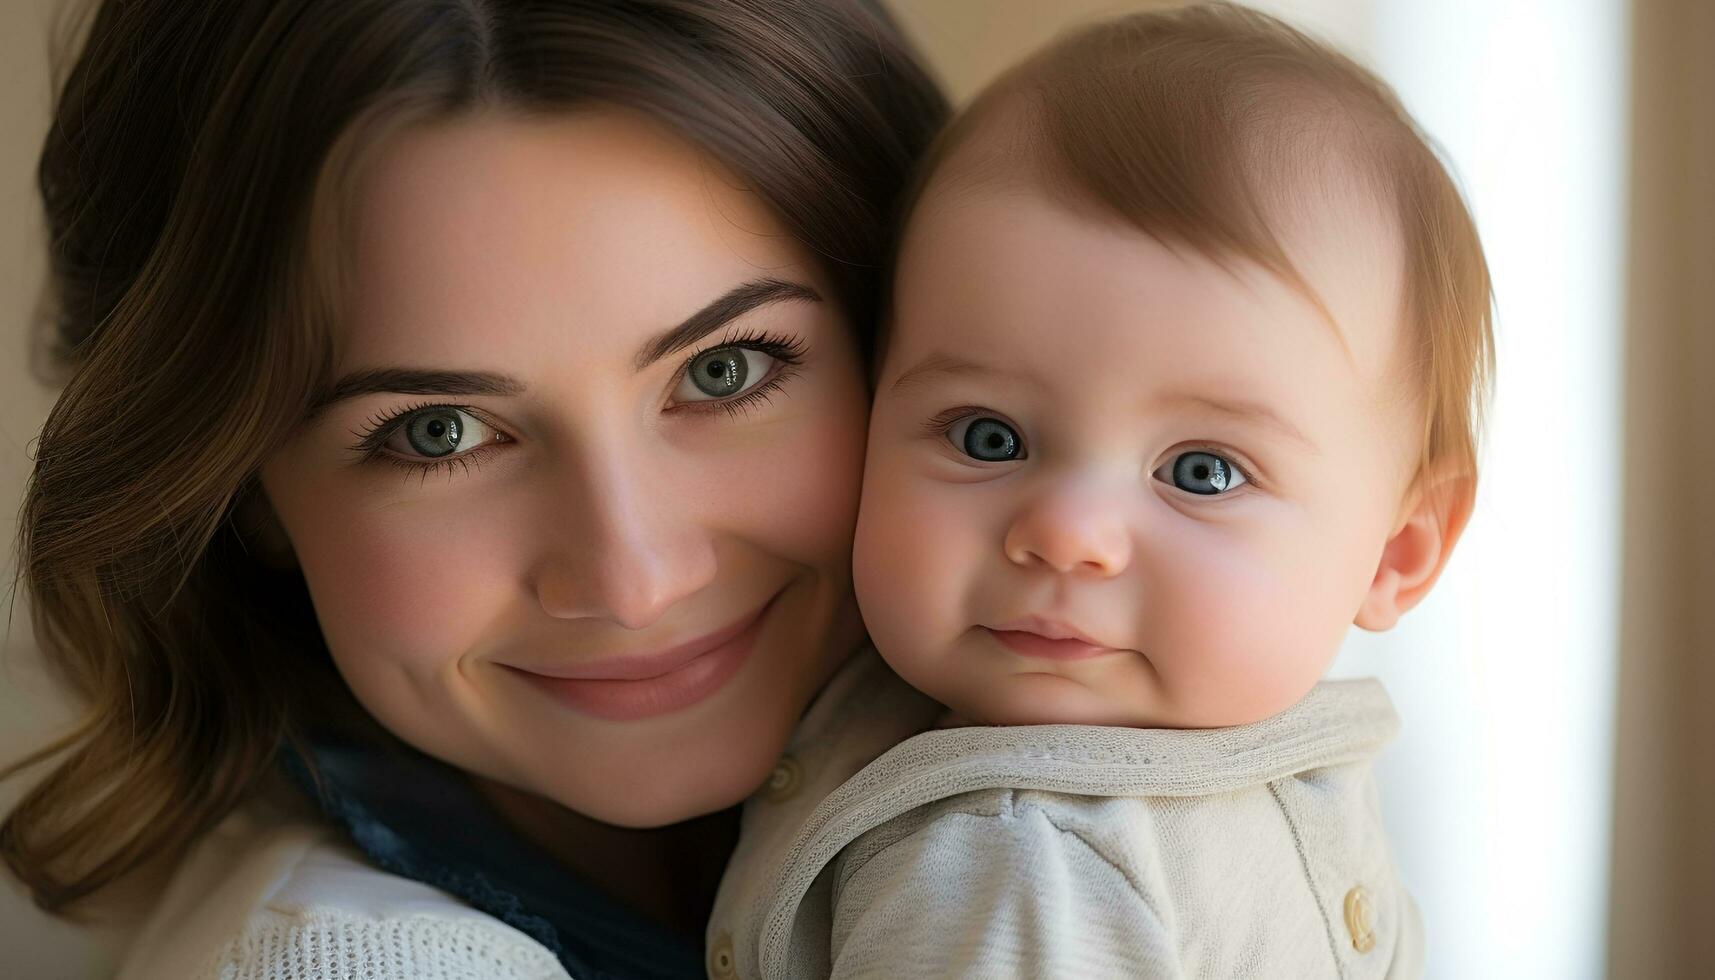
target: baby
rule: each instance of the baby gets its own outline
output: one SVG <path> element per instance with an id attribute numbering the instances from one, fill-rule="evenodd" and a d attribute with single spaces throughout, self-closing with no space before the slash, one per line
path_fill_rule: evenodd
<path id="1" fill-rule="evenodd" d="M 744 834 L 709 927 L 714 977 L 944 977 L 1417 976 L 1423 967 L 1418 913 L 1399 883 L 1379 817 L 1370 762 L 1398 722 L 1378 682 L 1320 682 L 1350 625 L 1385 630 L 1432 588 L 1466 522 L 1474 499 L 1476 423 L 1492 362 L 1489 280 L 1475 228 L 1452 181 L 1387 87 L 1359 66 L 1269 17 L 1222 4 L 1120 19 L 1066 38 L 1012 71 L 970 105 L 935 147 L 907 214 L 880 357 L 854 566 L 859 602 L 880 658 L 859 657 L 810 710 L 770 785 L 746 808 Z"/>

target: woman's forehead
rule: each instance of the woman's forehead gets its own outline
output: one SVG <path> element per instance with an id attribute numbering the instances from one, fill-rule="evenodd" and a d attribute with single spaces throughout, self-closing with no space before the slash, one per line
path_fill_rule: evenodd
<path id="1" fill-rule="evenodd" d="M 405 128 L 381 146 L 356 185 L 354 241 L 339 332 L 341 365 L 412 356 L 461 356 L 478 343 L 494 357 L 541 349 L 543 341 L 576 333 L 592 344 L 606 337 L 630 347 L 630 334 L 676 320 L 763 269 L 810 276 L 808 257 L 760 200 L 708 154 L 642 116 L 617 109 L 545 116 L 487 113 Z"/>

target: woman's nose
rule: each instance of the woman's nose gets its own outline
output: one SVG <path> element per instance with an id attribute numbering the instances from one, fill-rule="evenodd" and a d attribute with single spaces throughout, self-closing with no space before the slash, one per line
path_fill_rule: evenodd
<path id="1" fill-rule="evenodd" d="M 1122 573 L 1131 561 L 1132 538 L 1123 503 L 1101 493 L 1063 487 L 1050 489 L 1033 497 L 1013 519 L 1002 543 L 1007 558 L 1019 567 L 1050 569 L 1059 573 L 1109 577 Z"/>
<path id="2" fill-rule="evenodd" d="M 542 609 L 555 618 L 600 618 L 634 631 L 651 625 L 676 604 L 713 582 L 717 571 L 713 542 L 687 495 L 677 491 L 678 482 L 642 470 L 636 461 L 621 457 L 585 461 L 575 479 L 556 488 L 544 513 L 541 540 L 545 545 L 535 575 L 535 592 Z"/>

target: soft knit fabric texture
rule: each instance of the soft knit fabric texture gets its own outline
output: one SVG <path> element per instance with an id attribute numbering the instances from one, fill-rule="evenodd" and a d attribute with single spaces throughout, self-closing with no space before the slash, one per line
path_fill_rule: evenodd
<path id="1" fill-rule="evenodd" d="M 549 949 L 512 927 L 436 889 L 371 867 L 334 829 L 276 795 L 255 801 L 208 833 L 182 864 L 149 920 L 129 949 L 118 980 L 561 980 L 570 976 Z"/>
<path id="2" fill-rule="evenodd" d="M 581 980 L 684 980 L 702 975 L 702 951 L 696 942 L 669 931 L 616 902 L 589 883 L 559 866 L 552 856 L 511 829 L 473 787 L 469 775 L 406 746 L 323 736 L 307 748 L 314 762 L 315 779 L 297 756 L 287 756 L 287 769 L 327 816 L 343 827 L 371 866 L 439 889 L 523 932 L 556 954 L 565 970 Z"/>
<path id="3" fill-rule="evenodd" d="M 245 933 L 224 949 L 217 959 L 219 980 L 327 980 L 333 978 L 411 977 L 421 980 L 548 980 L 567 976 L 547 950 L 518 943 L 517 938 L 480 921 L 459 921 L 433 915 L 373 919 L 328 909 L 312 909 L 293 914 L 270 912 L 253 920 Z"/>
<path id="4" fill-rule="evenodd" d="M 869 977 L 1417 977 L 1423 972 L 1421 927 L 1415 905 L 1399 883 L 1380 820 L 1369 761 L 1398 728 L 1390 701 L 1375 681 L 1323 682 L 1296 707 L 1254 726 L 1194 731 L 1068 726 L 974 727 L 927 731 L 939 707 L 907 687 L 871 653 L 850 663 L 808 713 L 772 786 L 746 805 L 742 838 L 720 892 L 708 933 L 711 976 L 793 980 Z"/>

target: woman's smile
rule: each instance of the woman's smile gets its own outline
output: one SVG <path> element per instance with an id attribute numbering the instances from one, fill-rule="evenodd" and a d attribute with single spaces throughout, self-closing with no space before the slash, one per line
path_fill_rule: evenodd
<path id="1" fill-rule="evenodd" d="M 617 721 L 638 720 L 677 711 L 699 703 L 722 689 L 747 661 L 779 593 L 737 621 L 714 632 L 664 650 L 603 658 L 587 663 L 525 667 L 502 663 L 503 667 L 571 709 L 600 718 Z"/>

